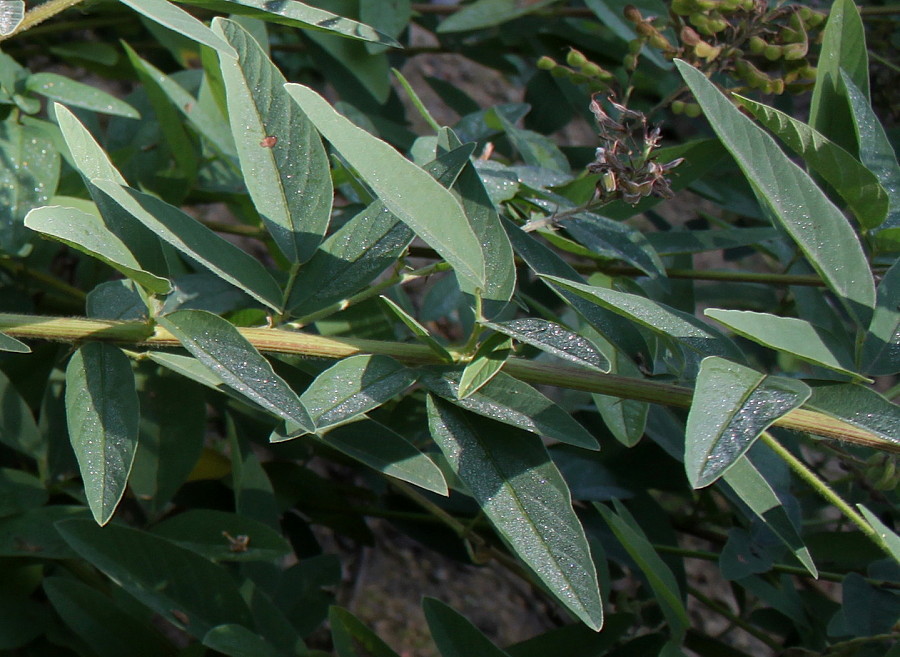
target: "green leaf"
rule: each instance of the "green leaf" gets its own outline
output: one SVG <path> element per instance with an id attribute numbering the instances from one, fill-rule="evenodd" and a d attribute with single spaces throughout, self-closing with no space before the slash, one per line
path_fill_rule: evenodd
<path id="1" fill-rule="evenodd" d="M 444 361 L 448 363 L 453 363 L 453 357 L 440 343 L 435 340 L 424 326 L 397 304 L 386 296 L 381 295 L 380 298 L 391 312 L 395 316 L 399 319 L 406 325 L 419 341 L 426 345 L 438 356 Z"/>
<path id="2" fill-rule="evenodd" d="M 335 34 L 352 39 L 359 40 L 394 48 L 403 47 L 395 39 L 367 25 L 296 0 L 282 0 L 274 4 L 271 0 L 176 0 L 195 6 L 259 19 L 289 26 Z"/>
<path id="3" fill-rule="evenodd" d="M 672 572 L 653 547 L 640 527 L 618 500 L 613 500 L 616 508 L 615 513 L 603 505 L 594 503 L 594 505 L 629 555 L 637 564 L 648 581 L 656 599 L 670 627 L 673 637 L 679 638 L 683 637 L 690 624 L 678 584 Z"/>
<path id="4" fill-rule="evenodd" d="M 208 509 L 191 509 L 167 518 L 152 528 L 152 533 L 199 554 L 213 561 L 273 561 L 284 557 L 291 553 L 291 546 L 280 533 L 259 521 L 243 515 Z"/>
<path id="5" fill-rule="evenodd" d="M 797 380 L 761 374 L 752 369 L 715 357 L 709 357 L 702 362 L 687 420 L 686 433 L 685 466 L 689 481 L 695 489 L 704 487 L 714 482 L 739 458 L 747 452 L 759 435 L 781 416 L 798 407 L 809 398 L 811 391 L 807 385 Z"/>
<path id="6" fill-rule="evenodd" d="M 896 301 L 900 298 L 900 261 L 896 261 L 884 275 L 877 289 L 876 308 L 863 345 L 862 370 L 870 375 L 889 375 L 900 372 L 900 310 Z"/>
<path id="7" fill-rule="evenodd" d="M 513 338 L 518 341 L 535 347 L 556 357 L 599 372 L 608 373 L 610 369 L 610 362 L 589 340 L 555 323 L 535 318 L 522 318 L 501 323 L 481 322 L 487 327 Z"/>
<path id="8" fill-rule="evenodd" d="M 793 553 L 802 564 L 815 578 L 819 575 L 809 551 L 787 514 L 781 502 L 769 483 L 745 454 L 737 459 L 731 467 L 723 473 L 722 478 L 734 492 L 768 528 L 772 530 Z"/>
<path id="9" fill-rule="evenodd" d="M 485 514 L 512 549 L 535 573 L 553 595 L 589 627 L 598 631 L 602 624 L 602 606 L 596 572 L 584 532 L 572 508 L 569 490 L 538 437 L 463 412 L 444 402 L 428 396 L 429 430 L 451 467 L 464 483 Z"/>
<path id="10" fill-rule="evenodd" d="M 54 103 L 53 108 L 61 132 L 68 147 L 77 169 L 87 180 L 98 179 L 110 180 L 126 186 L 126 181 L 115 167 L 107 155 L 91 134 L 71 111 L 61 104 Z"/>
<path id="11" fill-rule="evenodd" d="M 12 337 L 2 333 L 0 333 L 0 351 L 19 353 L 31 353 L 31 348 L 26 344 Z"/>
<path id="12" fill-rule="evenodd" d="M 707 309 L 704 314 L 730 328 L 737 334 L 773 349 L 787 353 L 807 362 L 839 372 L 858 379 L 865 379 L 862 375 L 853 372 L 850 355 L 846 354 L 838 341 L 824 330 L 804 320 L 750 311 Z"/>
<path id="13" fill-rule="evenodd" d="M 425 597 L 422 603 L 426 621 L 433 639 L 442 657 L 508 657 L 507 653 L 497 647 L 471 622 L 446 604 L 435 598 Z"/>
<path id="14" fill-rule="evenodd" d="M 165 0 L 121 0 L 122 3 L 155 22 L 194 41 L 212 48 L 222 55 L 233 58 L 237 55 L 232 48 L 204 24 L 187 12 Z"/>
<path id="15" fill-rule="evenodd" d="M 359 421 L 333 428 L 318 441 L 325 444 L 377 471 L 444 496 L 448 494 L 447 484 L 441 471 L 431 460 L 404 437 L 389 427 L 369 419 L 364 419 Z"/>
<path id="16" fill-rule="evenodd" d="M 56 530 L 55 525 L 57 521 L 75 518 L 80 518 L 90 521 L 91 517 L 90 511 L 84 506 L 49 505 L 31 509 L 21 514 L 0 519 L 0 557 L 25 557 L 32 559 L 38 552 L 43 559 L 69 559 L 77 557 Z"/>
<path id="17" fill-rule="evenodd" d="M 437 31 L 441 33 L 473 30 L 496 26 L 553 4 L 559 0 L 536 0 L 526 3 L 517 2 L 513 0 L 476 0 L 448 17 L 439 24 Z"/>
<path id="18" fill-rule="evenodd" d="M 89 646 L 98 657 L 115 657 L 127 654 L 136 657 L 162 657 L 175 654 L 175 647 L 164 639 L 162 635 L 148 624 L 142 622 L 124 610 L 117 602 L 93 588 L 75 579 L 60 577 L 48 577 L 43 582 L 43 588 L 54 609 L 77 636 Z"/>
<path id="19" fill-rule="evenodd" d="M 862 504 L 857 504 L 857 507 L 867 521 L 879 535 L 884 543 L 888 548 L 895 559 L 900 563 L 900 537 L 892 530 L 884 524 L 878 516 L 867 508 Z"/>
<path id="20" fill-rule="evenodd" d="M 277 284 L 265 268 L 255 259 L 179 209 L 155 197 L 111 181 L 98 179 L 91 182 L 95 186 L 145 227 L 196 262 L 272 309 L 279 310 L 281 303 L 281 292 Z"/>
<path id="21" fill-rule="evenodd" d="M 414 372 L 388 356 L 372 355 L 358 355 L 346 358 L 333 365 L 319 375 L 300 397 L 301 401 L 308 410 L 317 430 L 344 423 L 379 406 L 397 396 L 415 382 L 416 376 Z"/>
<path id="22" fill-rule="evenodd" d="M 567 219 L 564 224 L 565 230 L 576 240 L 597 255 L 623 260 L 642 270 L 650 277 L 665 276 L 665 266 L 645 235 L 637 229 L 594 213 L 584 212 Z"/>
<path id="23" fill-rule="evenodd" d="M 518 128 L 505 117 L 501 112 L 497 116 L 510 143 L 516 148 L 526 165 L 543 168 L 569 176 L 571 172 L 571 166 L 565 156 L 553 140 L 546 136 L 533 131 Z"/>
<path id="24" fill-rule="evenodd" d="M 255 632 L 242 625 L 234 624 L 223 624 L 213 628 L 202 637 L 203 645 L 217 652 L 233 657 L 283 657 L 284 654 Z"/>
<path id="25" fill-rule="evenodd" d="M 480 241 L 470 226 L 461 206 L 451 193 L 444 188 L 423 170 L 404 158 L 386 143 L 374 137 L 339 114 L 320 96 L 310 89 L 299 84 L 289 84 L 285 87 L 321 133 L 340 153 L 370 187 L 389 210 L 404 222 L 451 264 L 459 277 L 470 285 L 483 289 L 488 287 L 485 271 L 485 261 Z"/>
<path id="26" fill-rule="evenodd" d="M 177 338 L 181 344 L 217 377 L 273 415 L 295 423 L 308 432 L 316 430 L 314 422 L 296 394 L 284 380 L 274 372 L 271 365 L 247 339 L 242 336 L 234 326 L 224 319 L 207 311 L 183 310 L 158 318 L 159 323 Z"/>
<path id="27" fill-rule="evenodd" d="M 348 610 L 333 605 L 329 610 L 329 625 L 331 629 L 333 645 L 338 657 L 400 657 L 390 647 Z"/>
<path id="28" fill-rule="evenodd" d="M 118 348 L 107 343 L 89 342 L 78 349 L 70 360 L 66 370 L 66 413 L 70 440 L 79 464 L 88 504 L 97 523 L 102 526 L 109 521 L 123 495 L 133 462 L 138 439 L 139 404 L 129 358 Z"/>
<path id="29" fill-rule="evenodd" d="M 67 105 L 81 108 L 101 113 L 137 119 L 140 115 L 137 110 L 123 100 L 92 86 L 78 82 L 62 75 L 46 72 L 31 74 L 27 79 L 25 86 L 28 90 L 39 94 L 47 98 Z"/>
<path id="30" fill-rule="evenodd" d="M 125 244 L 109 229 L 97 214 L 83 212 L 75 208 L 53 205 L 31 210 L 25 218 L 25 225 L 29 228 L 100 260 L 154 294 L 168 294 L 172 288 L 170 281 L 145 271 Z"/>
<path id="31" fill-rule="evenodd" d="M 680 230 L 660 231 L 649 233 L 646 237 L 653 248 L 660 256 L 684 254 L 727 249 L 758 244 L 765 241 L 778 240 L 779 234 L 774 228 L 763 227 L 761 228 L 729 228 L 709 230 Z"/>
<path id="32" fill-rule="evenodd" d="M 312 124 L 284 89 L 285 79 L 252 36 L 235 22 L 216 18 L 212 26 L 238 53 L 238 60 L 221 59 L 221 68 L 227 91 L 229 117 L 247 187 L 256 208 L 276 243 L 291 263 L 303 263 L 312 256 L 327 230 L 332 208 L 333 191 L 328 158 L 319 136 Z"/>
<path id="33" fill-rule="evenodd" d="M 729 339 L 692 315 L 675 309 L 642 296 L 617 291 L 610 289 L 582 284 L 554 276 L 541 275 L 542 278 L 612 311 L 652 331 L 675 339 L 693 352 L 704 355 L 716 355 L 740 361 L 744 360 L 743 354 Z"/>
<path id="34" fill-rule="evenodd" d="M 57 523 L 56 528 L 76 553 L 106 575 L 139 601 L 177 627 L 182 628 L 191 636 L 202 637 L 215 626 L 230 623 L 252 626 L 250 613 L 232 577 L 226 570 L 189 550 L 146 532 L 113 524 L 101 529 L 89 521 L 74 519 Z"/>
<path id="35" fill-rule="evenodd" d="M 889 401 L 873 389 L 859 384 L 824 382 L 812 387 L 812 395 L 803 407 L 820 412 L 876 434 L 886 442 L 900 446 L 900 406 Z"/>
<path id="36" fill-rule="evenodd" d="M 424 370 L 419 382 L 432 392 L 460 407 L 483 416 L 514 426 L 544 437 L 591 450 L 599 450 L 597 439 L 560 407 L 530 385 L 501 372 L 496 375 L 491 381 L 468 397 L 462 398 L 458 397 L 459 373 L 451 371 L 438 374 L 430 370 Z"/>
<path id="37" fill-rule="evenodd" d="M 866 96 L 846 72 L 842 72 L 840 77 L 850 105 L 851 119 L 859 146 L 859 157 L 861 162 L 875 175 L 889 196 L 889 216 L 879 229 L 900 229 L 900 167 L 891 141 Z"/>
<path id="38" fill-rule="evenodd" d="M 0 123 L 0 150 L 3 154 L 0 164 L 0 186 L 3 190 L 3 199 L 0 205 L 0 251 L 14 256 L 26 244 L 28 234 L 23 225 L 23 220 L 29 210 L 47 203 L 56 190 L 60 169 L 60 156 L 56 147 L 42 131 L 31 125 L 22 123 L 14 116 Z"/>
<path id="39" fill-rule="evenodd" d="M 0 442 L 17 451 L 37 459 L 43 459 L 46 447 L 31 410 L 26 402 L 8 377 L 0 370 L 0 420 Z"/>
<path id="40" fill-rule="evenodd" d="M 462 371 L 456 393 L 459 399 L 464 399 L 470 396 L 491 381 L 500 371 L 510 354 L 512 342 L 508 337 L 502 334 L 493 334 L 480 345 L 471 359 L 465 366 Z"/>
<path id="41" fill-rule="evenodd" d="M 9 35 L 16 31 L 24 18 L 25 8 L 25 4 L 24 0 L 5 0 L 0 8 L 0 35 L 4 36 Z"/>
<path id="42" fill-rule="evenodd" d="M 867 637 L 879 635 L 890 635 L 900 618 L 900 598 L 893 591 L 874 586 L 865 580 L 863 576 L 857 573 L 848 573 L 842 581 L 842 604 L 839 613 L 843 621 L 843 627 L 855 637 Z"/>
<path id="43" fill-rule="evenodd" d="M 810 176 L 788 158 L 771 137 L 744 115 L 698 70 L 679 60 L 676 65 L 720 139 L 733 156 L 755 190 L 833 292 L 844 301 L 852 315 L 865 325 L 873 307 L 875 294 L 871 272 L 857 235 L 841 212 L 814 183 Z"/>
<path id="44" fill-rule="evenodd" d="M 326 78 L 332 78 L 332 82 L 345 97 L 353 97 L 364 90 L 363 98 L 368 96 L 378 104 L 382 105 L 388 102 L 391 92 L 390 65 L 388 55 L 384 52 L 373 54 L 366 48 L 368 44 L 343 38 L 337 35 L 314 32 L 309 32 L 304 36 L 315 45 L 311 49 L 322 72 Z M 362 124 L 371 120 L 365 117 Z"/>
<path id="45" fill-rule="evenodd" d="M 844 199 L 862 227 L 868 229 L 877 227 L 886 219 L 889 203 L 889 197 L 876 176 L 850 153 L 814 129 L 789 115 L 741 96 L 736 97 L 767 128 L 776 134 L 789 148 L 802 157 L 806 165 L 821 176 Z"/>
<path id="46" fill-rule="evenodd" d="M 49 495 L 41 481 L 32 475 L 24 471 L 7 468 L 0 468 L 0 516 L 10 516 L 41 506 L 47 502 Z"/>
<path id="47" fill-rule="evenodd" d="M 841 89 L 841 70 L 847 72 L 855 85 L 869 98 L 869 69 L 864 27 L 857 6 L 850 0 L 835 0 L 832 4 L 823 34 L 822 44 L 816 69 L 816 78 L 810 106 L 810 125 L 824 135 L 853 153 L 857 151 L 854 137 L 845 129 L 850 122 L 845 93 Z"/>

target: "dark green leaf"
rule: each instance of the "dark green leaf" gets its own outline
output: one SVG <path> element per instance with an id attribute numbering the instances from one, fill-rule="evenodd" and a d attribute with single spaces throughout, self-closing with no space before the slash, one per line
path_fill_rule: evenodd
<path id="1" fill-rule="evenodd" d="M 211 31 L 207 26 L 187 12 L 164 0 L 121 0 L 124 4 L 153 21 L 163 26 L 187 37 L 192 40 L 210 47 L 222 55 L 230 57 L 236 57 L 234 50 L 218 36 Z"/>
<path id="2" fill-rule="evenodd" d="M 382 295 L 381 299 L 390 311 L 410 329 L 418 340 L 425 344 L 437 355 L 443 360 L 448 363 L 453 363 L 453 356 L 439 343 L 432 337 L 426 328 L 397 304 L 387 297 Z"/>
<path id="3" fill-rule="evenodd" d="M 40 480 L 24 471 L 5 468 L 0 468 L 0 516 L 8 516 L 23 512 L 29 509 L 42 506 L 47 500 L 49 495 Z"/>
<path id="4" fill-rule="evenodd" d="M 855 232 L 841 212 L 824 194 L 805 171 L 788 159 L 772 138 L 743 114 L 698 70 L 677 60 L 676 65 L 701 106 L 716 133 L 733 156 L 761 199 L 796 243 L 831 290 L 847 304 L 848 310 L 865 325 L 874 304 L 874 285 L 866 257 Z"/>
<path id="5" fill-rule="evenodd" d="M 255 259 L 179 209 L 155 197 L 108 180 L 92 180 L 93 184 L 138 221 L 162 239 L 206 268 L 276 311 L 281 306 L 281 291 L 267 270 Z"/>
<path id="6" fill-rule="evenodd" d="M 858 573 L 849 573 L 842 582 L 842 603 L 841 611 L 846 627 L 853 636 L 862 637 L 891 633 L 900 618 L 900 597 L 893 591 L 871 585 Z"/>
<path id="7" fill-rule="evenodd" d="M 566 220 L 563 225 L 566 231 L 576 240 L 597 255 L 622 260 L 642 270 L 650 277 L 665 276 L 665 268 L 661 260 L 646 237 L 637 229 L 594 213 L 584 212 Z"/>
<path id="8" fill-rule="evenodd" d="M 47 577 L 42 586 L 55 610 L 63 620 L 92 650 L 99 657 L 119 657 L 126 654 L 136 657 L 162 657 L 175 654 L 175 647 L 165 640 L 160 633 L 123 610 L 117 602 L 93 588 L 77 580 L 60 577 Z"/>
<path id="9" fill-rule="evenodd" d="M 900 444 L 900 406 L 889 401 L 873 389 L 859 384 L 823 382 L 812 386 L 812 395 L 804 406 L 874 433 L 886 441 L 896 445 Z"/>
<path id="10" fill-rule="evenodd" d="M 900 372 L 900 306 L 897 301 L 900 297 L 900 260 L 885 273 L 877 289 L 876 308 L 863 345 L 863 364 L 862 371 L 870 375 L 889 375 Z"/>
<path id="11" fill-rule="evenodd" d="M 323 371 L 303 393 L 300 398 L 313 420 L 317 430 L 344 423 L 383 404 L 401 393 L 416 380 L 415 373 L 390 357 L 375 355 L 357 355 L 342 360 Z"/>
<path id="12" fill-rule="evenodd" d="M 432 435 L 452 468 L 467 487 L 483 511 L 513 550 L 536 574 L 554 596 L 589 627 L 599 631 L 602 624 L 602 606 L 596 572 L 584 532 L 571 506 L 571 497 L 562 477 L 550 459 L 539 438 L 458 410 L 445 402 L 428 397 L 429 424 Z"/>
<path id="13" fill-rule="evenodd" d="M 43 458 L 46 447 L 31 411 L 28 405 L 6 375 L 0 370 L 0 419 L 0 442 L 17 451 L 37 459 Z"/>
<path id="14" fill-rule="evenodd" d="M 291 263 L 299 264 L 310 258 L 324 235 L 330 219 L 333 192 L 328 159 L 318 134 L 311 123 L 284 89 L 285 79 L 252 36 L 235 22 L 216 19 L 212 27 L 238 52 L 238 60 L 223 58 L 221 64 L 228 100 L 228 114 L 247 187 L 256 208 L 276 243 Z"/>
<path id="15" fill-rule="evenodd" d="M 247 339 L 243 337 L 233 325 L 216 315 L 204 311 L 184 310 L 159 318 L 159 323 L 176 337 L 183 346 L 210 370 L 216 377 L 272 414 L 296 424 L 308 432 L 315 431 L 314 422 L 296 394 L 284 380 L 274 372 L 271 365 Z"/>
<path id="16" fill-rule="evenodd" d="M 597 450 L 599 446 L 596 439 L 560 407 L 531 386 L 502 372 L 498 373 L 489 383 L 468 397 L 461 399 L 457 395 L 459 376 L 458 372 L 447 372 L 440 375 L 426 370 L 420 379 L 421 383 L 434 393 L 462 408 L 545 437 L 588 449 Z"/>
<path id="17" fill-rule="evenodd" d="M 109 230 L 101 218 L 96 214 L 84 212 L 75 208 L 55 205 L 32 209 L 25 218 L 25 225 L 29 228 L 100 260 L 155 294 L 166 294 L 172 290 L 170 281 L 159 277 L 141 268 L 140 264 L 119 237 Z"/>
<path id="18" fill-rule="evenodd" d="M 702 252 L 753 245 L 765 241 L 778 240 L 779 234 L 774 228 L 730 228 L 710 230 L 676 230 L 655 232 L 649 233 L 646 237 L 653 248 L 660 256 Z"/>
<path id="19" fill-rule="evenodd" d="M 273 646 L 257 633 L 241 625 L 235 624 L 224 624 L 212 628 L 202 639 L 203 645 L 230 657 L 282 657 L 283 653 Z"/>
<path id="20" fill-rule="evenodd" d="M 891 529 L 885 525 L 877 515 L 873 513 L 862 504 L 858 504 L 857 506 L 869 524 L 873 527 L 889 550 L 894 559 L 900 562 L 900 537 Z"/>
<path id="21" fill-rule="evenodd" d="M 58 531 L 75 551 L 142 603 L 174 625 L 181 628 L 194 637 L 202 637 L 215 626 L 228 623 L 251 626 L 250 613 L 234 581 L 227 571 L 191 551 L 148 533 L 114 524 L 101 528 L 88 521 L 75 519 L 57 523 Z"/>
<path id="22" fill-rule="evenodd" d="M 473 286 L 487 289 L 483 248 L 457 200 L 427 173 L 402 156 L 386 143 L 374 137 L 339 114 L 320 96 L 306 86 L 289 84 L 285 87 L 321 133 L 341 154 L 371 188 L 388 209 L 411 228 L 453 266 L 459 277 Z"/>
<path id="23" fill-rule="evenodd" d="M 107 343 L 89 342 L 79 348 L 70 360 L 66 370 L 66 413 L 70 440 L 79 464 L 88 504 L 98 525 L 104 525 L 109 521 L 124 493 L 128 477 L 132 467 L 138 440 L 139 406 L 132 369 L 128 357 L 118 348 Z"/>
<path id="24" fill-rule="evenodd" d="M 738 96 L 739 101 L 752 112 L 762 124 L 777 135 L 789 148 L 802 157 L 807 166 L 821 176 L 844 199 L 862 227 L 867 229 L 874 228 L 881 224 L 887 216 L 889 201 L 888 195 L 876 176 L 847 151 L 809 126 L 780 111 L 749 99 Z"/>
<path id="25" fill-rule="evenodd" d="M 273 561 L 284 557 L 291 553 L 291 546 L 278 532 L 259 521 L 243 515 L 207 509 L 191 509 L 168 518 L 152 528 L 152 533 L 199 554 L 213 561 Z"/>
<path id="26" fill-rule="evenodd" d="M 637 564 L 648 581 L 668 623 L 673 637 L 681 639 L 690 624 L 678 584 L 672 572 L 653 547 L 644 532 L 618 500 L 614 500 L 616 510 L 616 514 L 603 505 L 595 503 L 594 506 L 600 513 L 628 554 Z"/>
<path id="27" fill-rule="evenodd" d="M 463 616 L 444 603 L 434 598 L 425 597 L 422 604 L 426 620 L 433 639 L 442 657 L 471 657 L 475 655 L 482 657 L 508 657 L 507 653 L 498 648 L 473 624 Z"/>
<path id="28" fill-rule="evenodd" d="M 472 395 L 486 385 L 499 373 L 511 351 L 512 341 L 506 336 L 502 334 L 493 334 L 480 345 L 471 359 L 462 370 L 456 392 L 459 399 L 464 399 Z"/>
<path id="29" fill-rule="evenodd" d="M 334 647 L 338 657 L 400 657 L 391 648 L 357 618 L 347 610 L 333 605 L 329 610 L 329 623 L 331 630 Z"/>
<path id="30" fill-rule="evenodd" d="M 437 32 L 441 33 L 474 30 L 495 26 L 510 21 L 558 1 L 556 0 L 536 0 L 526 3 L 521 3 L 514 0 L 477 0 L 448 17 L 439 24 Z"/>
<path id="31" fill-rule="evenodd" d="M 716 357 L 710 357 L 702 361 L 686 426 L 685 466 L 689 481 L 695 489 L 711 484 L 751 447 L 756 438 L 778 418 L 799 406 L 809 398 L 811 392 L 808 386 L 797 380 L 765 375 L 754 370 Z"/>
<path id="32" fill-rule="evenodd" d="M 708 309 L 703 313 L 731 329 L 737 334 L 771 348 L 787 353 L 812 364 L 834 370 L 855 378 L 865 378 L 852 371 L 851 357 L 844 352 L 840 343 L 826 331 L 804 320 L 790 317 L 781 317 L 767 313 L 734 310 Z"/>
<path id="33" fill-rule="evenodd" d="M 594 370 L 605 373 L 609 372 L 610 364 L 606 357 L 587 339 L 552 322 L 534 318 L 524 318 L 501 323 L 482 322 L 483 325 L 557 357 Z"/>
<path id="34" fill-rule="evenodd" d="M 92 514 L 85 506 L 56 506 L 52 505 L 33 508 L 21 514 L 0 519 L 0 557 L 24 557 L 33 558 L 36 554 L 45 559 L 70 559 L 76 556 L 56 530 L 55 525 L 57 521 L 75 518 L 90 520 Z"/>
<path id="35" fill-rule="evenodd" d="M 505 133 L 511 143 L 518 151 L 525 163 L 530 166 L 543 168 L 569 176 L 571 172 L 571 167 L 566 157 L 555 143 L 548 137 L 532 131 L 519 128 L 507 120 L 503 114 L 497 113 L 498 117 Z"/>

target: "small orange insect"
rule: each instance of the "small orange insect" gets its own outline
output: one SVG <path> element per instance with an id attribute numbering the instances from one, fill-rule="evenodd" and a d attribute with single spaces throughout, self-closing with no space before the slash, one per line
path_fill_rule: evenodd
<path id="1" fill-rule="evenodd" d="M 260 141 L 260 146 L 266 148 L 271 148 L 277 143 L 278 139 L 276 136 L 267 136 Z"/>

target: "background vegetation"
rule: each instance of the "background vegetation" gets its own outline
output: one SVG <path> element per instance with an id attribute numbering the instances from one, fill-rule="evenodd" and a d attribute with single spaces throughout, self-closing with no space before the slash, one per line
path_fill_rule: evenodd
<path id="1" fill-rule="evenodd" d="M 750 0 L 537 1 L 479 0 L 454 6 L 369 1 L 155 0 L 0 2 L 0 291 L 0 650 L 17 655 L 391 656 L 399 654 L 342 604 L 340 546 L 372 544 L 374 526 L 386 526 L 457 562 L 510 571 L 548 616 L 536 637 L 502 648 L 454 608 L 433 597 L 422 604 L 439 655 L 896 655 L 900 548 L 897 523 L 900 371 L 900 175 L 892 140 L 896 63 L 884 55 L 899 39 L 892 6 L 767 4 Z M 510 102 L 490 104 L 486 80 L 499 81 Z M 472 588 L 490 610 L 493 589 Z"/>

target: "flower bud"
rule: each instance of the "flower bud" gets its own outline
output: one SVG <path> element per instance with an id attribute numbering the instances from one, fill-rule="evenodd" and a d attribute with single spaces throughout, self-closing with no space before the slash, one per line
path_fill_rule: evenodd
<path id="1" fill-rule="evenodd" d="M 804 41 L 801 43 L 794 43 L 783 46 L 783 56 L 786 61 L 794 61 L 804 59 L 808 52 L 808 43 Z"/>
<path id="2" fill-rule="evenodd" d="M 623 58 L 623 67 L 628 71 L 632 71 L 636 70 L 638 63 L 638 55 L 630 53 Z"/>
<path id="3" fill-rule="evenodd" d="M 633 5 L 626 5 L 623 10 L 623 14 L 626 19 L 636 24 L 643 22 L 643 17 L 640 11 Z"/>
<path id="4" fill-rule="evenodd" d="M 784 80 L 780 78 L 776 78 L 771 81 L 771 86 L 768 92 L 776 95 L 780 95 L 784 93 L 786 86 Z"/>
<path id="5" fill-rule="evenodd" d="M 671 108 L 672 112 L 677 115 L 683 114 L 685 110 L 686 103 L 680 100 L 672 101 Z"/>
<path id="6" fill-rule="evenodd" d="M 688 22 L 702 32 L 702 31 L 707 25 L 709 19 L 704 13 L 696 12 L 691 14 L 688 18 Z"/>
<path id="7" fill-rule="evenodd" d="M 763 53 L 768 44 L 764 39 L 759 36 L 754 36 L 749 39 L 748 44 L 749 49 L 751 53 L 759 55 Z"/>
<path id="8" fill-rule="evenodd" d="M 550 71 L 557 67 L 557 64 L 554 59 L 548 56 L 543 56 L 538 59 L 536 64 L 538 69 Z"/>
<path id="9" fill-rule="evenodd" d="M 695 103 L 685 103 L 684 113 L 686 117 L 693 118 L 698 118 L 702 114 L 702 110 L 699 104 Z"/>
<path id="10" fill-rule="evenodd" d="M 574 68 L 579 68 L 583 66 L 587 63 L 587 59 L 584 54 L 579 51 L 571 48 L 567 55 L 566 60 L 568 65 Z"/>
<path id="11" fill-rule="evenodd" d="M 588 81 L 588 77 L 579 72 L 570 71 L 569 76 L 570 81 L 574 84 L 582 84 Z"/>
<path id="12" fill-rule="evenodd" d="M 807 18 L 805 18 L 805 24 L 807 28 L 812 28 L 820 26 L 827 18 L 827 14 L 814 11 L 811 11 L 811 15 Z"/>
<path id="13" fill-rule="evenodd" d="M 780 31 L 779 36 L 782 43 L 798 43 L 807 41 L 806 31 L 798 30 L 786 27 Z"/>
<path id="14" fill-rule="evenodd" d="M 735 11 L 741 8 L 741 0 L 721 0 L 718 9 L 723 12 L 730 13 Z"/>
<path id="15" fill-rule="evenodd" d="M 777 45 L 773 44 L 768 44 L 763 52 L 765 58 L 771 61 L 775 61 L 781 58 L 783 54 L 783 50 L 782 46 Z"/>
<path id="16" fill-rule="evenodd" d="M 679 37 L 682 43 L 689 46 L 696 46 L 701 41 L 700 37 L 695 30 L 686 25 L 682 27 Z"/>
<path id="17" fill-rule="evenodd" d="M 692 0 L 672 0 L 671 9 L 676 15 L 686 16 L 691 14 L 697 10 L 697 4 Z"/>
<path id="18" fill-rule="evenodd" d="M 640 22 L 635 25 L 635 30 L 639 35 L 644 37 L 649 38 L 659 33 L 657 29 L 652 25 L 648 22 Z"/>
<path id="19" fill-rule="evenodd" d="M 665 36 L 658 32 L 651 36 L 649 40 L 650 45 L 662 51 L 674 51 L 675 49 Z"/>
<path id="20" fill-rule="evenodd" d="M 703 41 L 701 41 L 695 46 L 694 51 L 697 56 L 702 58 L 709 62 L 714 60 L 721 53 L 721 47 L 713 46 Z"/>
<path id="21" fill-rule="evenodd" d="M 643 47 L 645 42 L 641 39 L 635 39 L 628 42 L 628 52 L 632 54 L 639 54 Z"/>

